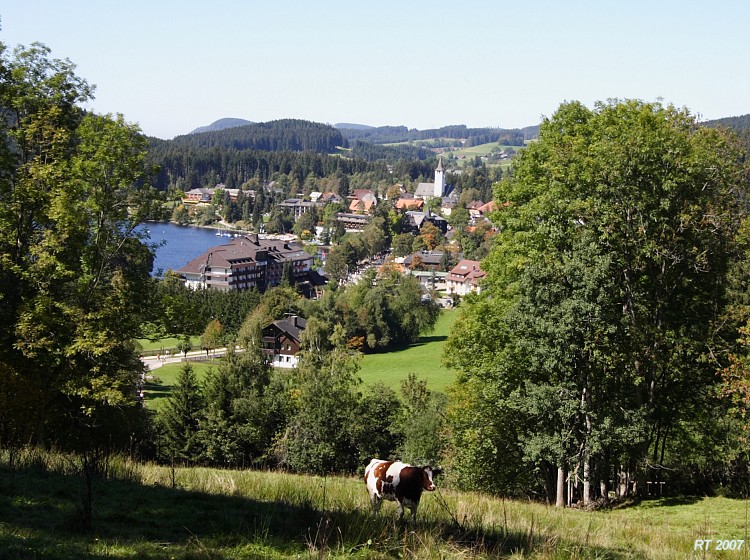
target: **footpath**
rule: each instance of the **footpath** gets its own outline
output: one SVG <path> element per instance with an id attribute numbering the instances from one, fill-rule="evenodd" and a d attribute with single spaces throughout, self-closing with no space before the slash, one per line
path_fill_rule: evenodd
<path id="1" fill-rule="evenodd" d="M 159 368 L 166 364 L 173 363 L 177 363 L 185 361 L 207 361 L 216 358 L 222 357 L 227 353 L 227 348 L 219 348 L 210 351 L 207 355 L 205 350 L 201 350 L 189 351 L 186 355 L 182 353 L 170 353 L 168 350 L 164 355 L 145 356 L 141 357 L 142 362 L 146 365 L 149 370 L 154 370 Z"/>

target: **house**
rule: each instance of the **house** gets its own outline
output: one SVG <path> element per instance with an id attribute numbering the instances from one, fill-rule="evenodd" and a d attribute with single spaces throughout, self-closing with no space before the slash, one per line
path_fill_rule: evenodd
<path id="1" fill-rule="evenodd" d="M 210 203 L 215 189 L 205 188 L 195 188 L 190 190 L 186 192 L 183 201 L 190 203 Z"/>
<path id="2" fill-rule="evenodd" d="M 455 294 L 463 296 L 471 292 L 480 293 L 481 289 L 480 282 L 487 274 L 481 268 L 480 262 L 466 259 L 459 262 L 448 274 L 446 281 L 446 291 L 451 294 Z"/>
<path id="3" fill-rule="evenodd" d="M 423 251 L 406 256 L 403 260 L 403 265 L 410 269 L 432 270 L 437 271 L 444 270 L 445 254 L 443 251 L 429 251 L 425 250 Z"/>
<path id="4" fill-rule="evenodd" d="M 319 197 L 317 201 L 324 204 L 333 203 L 343 204 L 344 200 L 341 196 L 333 192 L 326 192 Z"/>
<path id="5" fill-rule="evenodd" d="M 261 290 L 281 284 L 285 267 L 290 267 L 296 283 L 308 280 L 309 272 L 313 264 L 313 257 L 306 253 L 301 246 L 282 240 L 260 239 L 256 233 L 243 236 L 234 238 L 229 243 L 214 247 L 192 260 L 176 272 L 184 279 L 186 285 L 194 289 L 211 288 L 226 291 L 256 288 Z"/>
<path id="6" fill-rule="evenodd" d="M 402 197 L 395 200 L 394 209 L 398 211 L 421 211 L 424 205 L 424 200 L 417 198 L 410 198 Z"/>
<path id="7" fill-rule="evenodd" d="M 377 198 L 373 191 L 365 189 L 357 189 L 347 197 L 349 201 L 348 211 L 351 213 L 370 214 L 372 207 L 377 204 Z"/>
<path id="8" fill-rule="evenodd" d="M 273 367 L 286 368 L 295 368 L 299 362 L 298 354 L 301 348 L 301 334 L 306 327 L 306 319 L 293 315 L 281 320 L 275 321 L 263 329 L 263 352 L 267 357 Z"/>
<path id="9" fill-rule="evenodd" d="M 434 225 L 445 235 L 448 229 L 448 222 L 440 216 L 432 213 L 428 208 L 426 212 L 408 211 L 405 214 L 405 226 L 408 226 L 415 235 L 419 233 L 425 223 L 431 223 Z"/>
<path id="10" fill-rule="evenodd" d="M 297 198 L 291 198 L 283 201 L 278 205 L 283 211 L 287 211 L 294 216 L 295 220 L 299 218 L 303 214 L 308 212 L 315 208 L 324 206 L 318 202 L 307 201 Z"/>

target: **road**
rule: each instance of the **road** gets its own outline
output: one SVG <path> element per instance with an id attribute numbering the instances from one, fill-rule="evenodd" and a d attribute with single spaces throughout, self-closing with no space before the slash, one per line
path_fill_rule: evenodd
<path id="1" fill-rule="evenodd" d="M 157 369 L 166 364 L 183 362 L 185 356 L 181 353 L 174 354 L 168 354 L 157 356 L 145 356 L 141 358 L 142 362 L 151 370 Z M 201 350 L 187 352 L 187 356 L 188 360 L 200 361 L 200 359 L 206 359 L 206 352 Z M 224 356 L 226 353 L 226 348 L 216 348 L 210 355 L 217 358 Z"/>

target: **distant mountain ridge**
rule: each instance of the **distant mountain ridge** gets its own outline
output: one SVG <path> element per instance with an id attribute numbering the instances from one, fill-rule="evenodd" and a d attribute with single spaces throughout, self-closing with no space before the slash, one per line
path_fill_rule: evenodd
<path id="1" fill-rule="evenodd" d="M 246 125 L 253 124 L 253 121 L 249 121 L 241 118 L 222 118 L 207 126 L 202 126 L 195 129 L 187 134 L 195 134 L 207 132 L 213 132 Z"/>
<path id="2" fill-rule="evenodd" d="M 289 151 L 328 153 L 336 152 L 337 147 L 346 145 L 346 141 L 339 130 L 329 125 L 296 119 L 282 119 L 260 123 L 243 124 L 212 130 L 178 136 L 168 142 L 173 146 L 182 146 L 196 148 L 220 148 L 236 150 Z"/>

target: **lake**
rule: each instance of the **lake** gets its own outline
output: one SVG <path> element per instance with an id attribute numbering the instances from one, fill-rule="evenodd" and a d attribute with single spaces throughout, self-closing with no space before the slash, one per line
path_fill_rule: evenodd
<path id="1" fill-rule="evenodd" d="M 227 243 L 230 239 L 216 235 L 217 229 L 202 228 L 191 226 L 182 226 L 177 224 L 152 222 L 144 224 L 141 228 L 150 231 L 150 242 L 159 244 L 155 251 L 156 253 L 152 276 L 161 276 L 169 269 L 176 270 L 186 265 L 189 261 L 205 252 L 212 247 Z"/>

